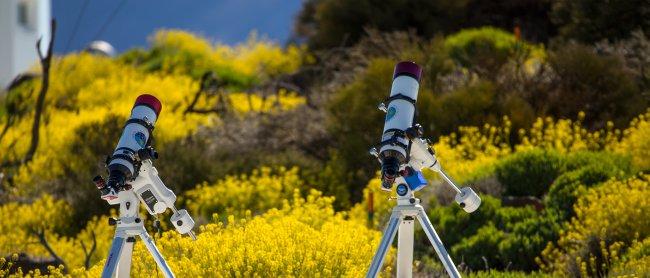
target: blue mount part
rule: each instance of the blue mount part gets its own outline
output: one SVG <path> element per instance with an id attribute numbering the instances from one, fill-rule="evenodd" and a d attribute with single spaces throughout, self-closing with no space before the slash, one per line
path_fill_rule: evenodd
<path id="1" fill-rule="evenodd" d="M 412 191 L 417 191 L 425 187 L 428 183 L 426 179 L 424 177 L 421 171 L 410 171 L 409 175 L 404 177 L 405 180 L 409 187 Z"/>

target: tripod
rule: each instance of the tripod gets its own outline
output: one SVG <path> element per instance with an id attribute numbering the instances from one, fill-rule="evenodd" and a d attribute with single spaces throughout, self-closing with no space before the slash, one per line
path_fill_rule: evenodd
<path id="1" fill-rule="evenodd" d="M 146 230 L 138 212 L 140 201 L 132 190 L 128 190 L 119 192 L 120 208 L 120 215 L 118 219 L 110 222 L 117 225 L 114 237 L 105 266 L 102 273 L 102 278 L 121 277 L 130 277 L 130 272 L 133 248 L 136 239 L 135 236 L 139 236 L 163 273 L 164 276 L 168 278 L 174 277 L 174 275 L 156 246 L 153 240 L 149 235 Z"/>
<path id="2" fill-rule="evenodd" d="M 377 277 L 382 266 L 386 254 L 399 229 L 397 257 L 397 277 L 412 277 L 413 250 L 414 244 L 414 221 L 418 220 L 450 277 L 455 278 L 461 277 L 456 267 L 420 203 L 420 199 L 414 197 L 412 174 L 405 178 L 401 176 L 396 179 L 397 204 L 393 209 L 389 220 L 384 232 L 378 249 L 374 256 L 366 277 Z M 448 175 L 442 170 L 433 150 L 429 146 L 426 140 L 419 138 L 415 138 L 411 140 L 409 167 L 419 173 L 421 169 L 428 168 L 438 173 L 457 193 L 455 200 L 466 212 L 471 213 L 479 207 L 481 201 L 478 195 L 469 187 L 459 189 Z M 418 189 L 422 189 L 422 183 L 414 187 Z M 374 155 L 377 150 L 371 150 Z"/>
<path id="3" fill-rule="evenodd" d="M 117 226 L 110 251 L 102 273 L 102 278 L 120 277 L 129 277 L 131 266 L 132 254 L 136 236 L 139 236 L 166 278 L 173 278 L 174 274 L 157 248 L 153 240 L 146 231 L 143 220 L 138 213 L 141 201 L 149 213 L 154 216 L 165 211 L 169 207 L 173 213 L 170 219 L 177 231 L 182 234 L 187 234 L 196 241 L 196 237 L 192 231 L 194 222 L 186 210 L 176 210 L 174 203 L 176 197 L 173 192 L 166 187 L 158 176 L 158 172 L 150 160 L 142 160 L 136 179 L 119 192 L 117 199 L 106 199 L 111 204 L 119 204 L 120 218 L 109 220 L 109 224 Z M 103 178 L 98 182 L 103 185 Z"/>
<path id="4" fill-rule="evenodd" d="M 412 273 L 413 250 L 414 244 L 414 224 L 416 217 L 422 227 L 449 275 L 453 278 L 461 277 L 455 265 L 446 250 L 440 238 L 431 223 L 423 208 L 420 204 L 420 200 L 414 197 L 413 192 L 409 190 L 406 196 L 398 196 L 397 200 L 398 204 L 393 209 L 389 220 L 382 237 L 379 248 L 375 254 L 366 277 L 377 277 L 383 263 L 386 254 L 399 229 L 398 241 L 397 262 L 397 277 L 410 277 Z"/>

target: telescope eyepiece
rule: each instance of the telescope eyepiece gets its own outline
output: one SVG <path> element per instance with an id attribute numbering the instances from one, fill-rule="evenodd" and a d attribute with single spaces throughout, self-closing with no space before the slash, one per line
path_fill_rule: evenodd
<path id="1" fill-rule="evenodd" d="M 115 189 L 116 191 L 122 188 L 126 182 L 126 178 L 125 174 L 121 171 L 117 170 L 112 170 L 109 175 L 108 180 L 106 184 L 107 187 Z"/>
<path id="2" fill-rule="evenodd" d="M 389 182 L 392 184 L 399 173 L 399 168 L 400 164 L 398 159 L 396 157 L 390 156 L 388 157 L 384 157 L 382 160 L 382 179 L 387 182 Z"/>

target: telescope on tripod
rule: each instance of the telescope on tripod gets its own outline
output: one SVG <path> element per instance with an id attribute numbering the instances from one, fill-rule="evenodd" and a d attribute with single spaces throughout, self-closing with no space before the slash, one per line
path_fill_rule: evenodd
<path id="1" fill-rule="evenodd" d="M 386 113 L 384 129 L 379 149 L 371 148 L 370 153 L 379 159 L 381 166 L 381 172 L 382 190 L 390 191 L 396 183 L 397 203 L 392 212 L 378 249 L 374 256 L 366 277 L 377 277 L 381 269 L 386 254 L 398 231 L 397 270 L 397 277 L 412 277 L 414 235 L 414 220 L 418 220 L 450 277 L 455 278 L 460 276 L 459 272 L 430 221 L 419 200 L 414 193 L 425 187 L 427 182 L 421 171 L 426 168 L 430 169 L 438 173 L 456 192 L 455 201 L 469 214 L 480 207 L 481 199 L 470 187 L 458 188 L 453 180 L 443 171 L 428 140 L 423 138 L 423 128 L 415 122 L 416 110 L 416 104 L 422 70 L 420 66 L 412 62 L 400 62 L 395 67 L 390 96 L 377 107 Z"/>
<path id="2" fill-rule="evenodd" d="M 187 234 L 195 240 L 196 238 L 192 230 L 195 223 L 186 210 L 177 210 L 175 206 L 176 196 L 161 180 L 156 169 L 153 165 L 153 160 L 158 159 L 158 154 L 152 147 L 152 132 L 163 105 L 155 96 L 144 94 L 137 98 L 130 117 L 127 121 L 119 141 L 112 155 L 107 158 L 108 179 L 106 180 L 101 176 L 96 176 L 93 181 L 101 193 L 101 198 L 105 200 L 112 205 L 119 205 L 119 217 L 115 219 L 109 219 L 109 224 L 117 226 L 114 237 L 102 274 L 102 278 L 119 277 L 129 277 L 130 273 L 132 254 L 136 236 L 140 237 L 165 277 L 170 278 L 174 275 L 152 239 L 147 232 L 144 226 L 143 220 L 139 214 L 139 209 L 141 202 L 148 212 L 157 219 L 157 215 L 163 213 L 169 208 L 173 213 L 170 220 L 178 233 Z"/>

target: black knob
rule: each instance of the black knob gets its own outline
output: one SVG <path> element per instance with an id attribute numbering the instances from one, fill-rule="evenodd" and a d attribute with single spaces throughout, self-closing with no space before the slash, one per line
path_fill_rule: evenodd
<path id="1" fill-rule="evenodd" d="M 111 226 L 113 226 L 117 224 L 117 219 L 113 218 L 108 218 L 108 224 Z"/>
<path id="2" fill-rule="evenodd" d="M 94 177 L 92 181 L 93 181 L 98 189 L 103 189 L 106 185 L 105 181 L 103 177 L 99 175 L 98 175 Z"/>
<path id="3" fill-rule="evenodd" d="M 412 139 L 410 140 L 421 137 L 423 134 L 423 129 L 421 125 L 419 124 L 415 124 L 415 125 L 411 127 L 406 129 L 405 131 L 407 138 Z"/>

